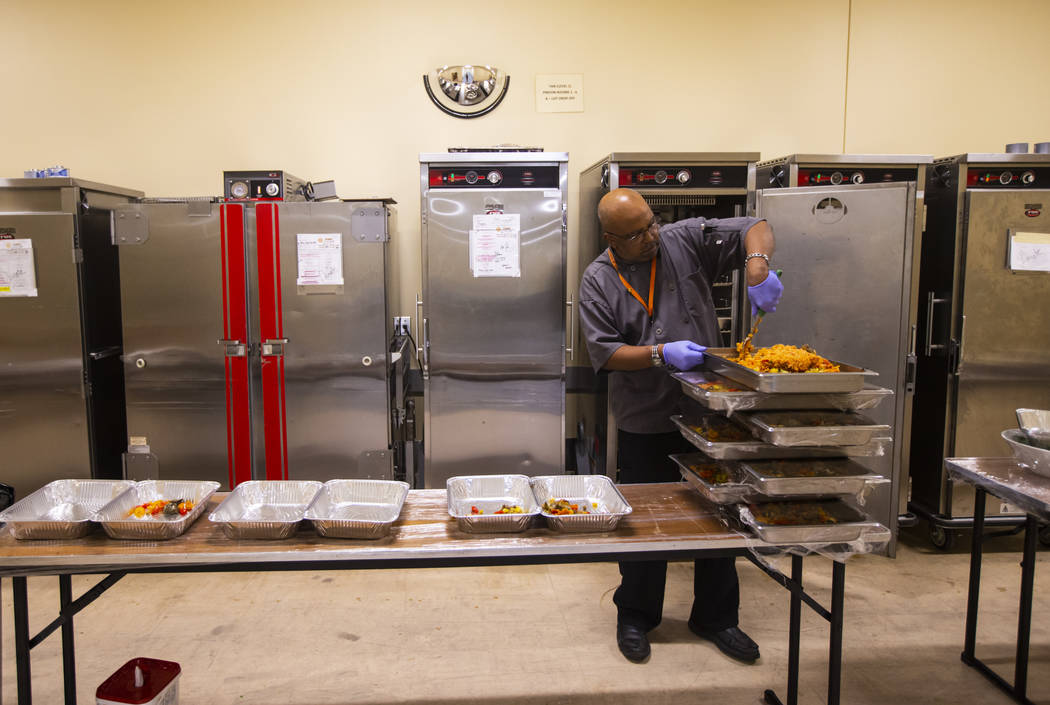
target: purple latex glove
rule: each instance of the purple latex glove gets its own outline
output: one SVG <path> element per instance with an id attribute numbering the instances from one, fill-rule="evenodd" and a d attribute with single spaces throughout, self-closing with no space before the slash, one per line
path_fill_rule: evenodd
<path id="1" fill-rule="evenodd" d="M 674 367 L 681 371 L 689 370 L 701 364 L 704 358 L 703 352 L 708 348 L 687 340 L 681 340 L 662 345 L 662 355 L 665 363 Z"/>
<path id="2" fill-rule="evenodd" d="M 779 278 L 774 271 L 769 271 L 766 279 L 757 285 L 748 287 L 748 295 L 751 302 L 751 311 L 752 317 L 756 316 L 759 309 L 768 313 L 775 311 L 778 303 L 782 296 L 784 287 Z"/>

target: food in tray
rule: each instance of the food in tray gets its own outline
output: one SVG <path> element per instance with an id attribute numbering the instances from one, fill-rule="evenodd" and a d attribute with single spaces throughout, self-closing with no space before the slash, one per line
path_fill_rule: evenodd
<path id="1" fill-rule="evenodd" d="M 753 435 L 744 427 L 722 416 L 706 416 L 694 423 L 690 423 L 689 427 L 709 441 L 721 443 L 726 442 L 746 442 L 755 440 Z"/>
<path id="2" fill-rule="evenodd" d="M 549 498 L 543 503 L 542 508 L 545 513 L 556 515 L 590 514 L 591 512 L 585 502 L 576 503 L 566 499 L 561 499 Z M 596 502 L 592 502 L 590 507 L 596 509 L 598 505 Z"/>
<path id="3" fill-rule="evenodd" d="M 858 426 L 871 425 L 873 422 L 860 415 L 845 413 L 809 412 L 807 413 L 787 413 L 771 415 L 763 415 L 758 417 L 772 427 L 778 428 L 801 427 Z"/>
<path id="4" fill-rule="evenodd" d="M 519 505 L 512 505 L 504 504 L 500 507 L 501 508 L 492 513 L 497 515 L 506 514 L 524 514 L 524 508 Z M 471 505 L 471 515 L 483 515 L 484 511 L 475 505 Z"/>
<path id="5" fill-rule="evenodd" d="M 188 514 L 194 507 L 194 501 L 180 498 L 175 500 L 160 499 L 138 505 L 129 510 L 126 516 L 142 519 L 174 519 Z"/>
<path id="6" fill-rule="evenodd" d="M 743 388 L 734 386 L 728 383 L 714 381 L 716 382 L 705 382 L 698 385 L 701 389 L 712 392 L 741 392 L 750 391 Z"/>
<path id="7" fill-rule="evenodd" d="M 767 525 L 784 526 L 831 525 L 839 523 L 840 519 L 835 516 L 829 511 L 827 503 L 807 502 L 766 502 L 768 503 L 749 504 L 748 507 L 752 515 L 758 523 Z"/>
<path id="8" fill-rule="evenodd" d="M 796 346 L 780 344 L 751 351 L 743 349 L 743 343 L 737 343 L 737 357 L 730 359 L 743 366 L 761 373 L 776 373 L 839 372 L 840 367 L 817 353 L 807 346 L 801 348 Z"/>
<path id="9" fill-rule="evenodd" d="M 731 471 L 723 465 L 712 462 L 689 463 L 688 468 L 705 481 L 712 485 L 729 483 L 738 481 Z"/>
<path id="10" fill-rule="evenodd" d="M 757 472 L 764 476 L 772 478 L 812 478 L 839 477 L 856 473 L 851 471 L 857 467 L 847 461 L 837 460 L 806 459 L 802 460 L 774 460 L 748 461 L 747 465 Z"/>

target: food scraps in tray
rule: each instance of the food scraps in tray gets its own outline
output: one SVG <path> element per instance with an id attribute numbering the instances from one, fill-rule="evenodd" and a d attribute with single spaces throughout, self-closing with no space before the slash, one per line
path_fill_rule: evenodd
<path id="1" fill-rule="evenodd" d="M 590 509 L 597 509 L 599 504 L 592 501 L 589 509 L 586 502 L 572 502 L 566 499 L 561 499 L 549 498 L 543 503 L 542 508 L 545 513 L 556 515 L 590 514 Z"/>
<path id="2" fill-rule="evenodd" d="M 174 500 L 160 499 L 138 505 L 129 510 L 126 516 L 142 519 L 172 519 L 187 515 L 194 507 L 194 501 L 179 498 Z"/>
<path id="3" fill-rule="evenodd" d="M 857 468 L 848 461 L 837 460 L 805 459 L 803 460 L 776 460 L 748 461 L 747 465 L 764 476 L 772 478 L 815 478 L 840 477 L 858 473 L 850 471 Z"/>
<path id="4" fill-rule="evenodd" d="M 839 519 L 829 512 L 824 504 L 809 502 L 769 502 L 748 505 L 749 510 L 757 522 L 768 525 L 787 526 L 828 525 L 839 523 Z"/>
<path id="5" fill-rule="evenodd" d="M 841 412 L 818 412 L 789 412 L 772 414 L 761 417 L 772 428 L 807 427 L 862 426 L 874 423 L 863 416 Z"/>
<path id="6" fill-rule="evenodd" d="M 688 465 L 689 469 L 709 484 L 723 484 L 738 481 L 727 468 L 717 463 L 711 462 L 705 463 L 691 463 Z"/>
<path id="7" fill-rule="evenodd" d="M 740 392 L 751 391 L 728 384 L 724 382 L 705 382 L 698 385 L 702 389 L 712 392 Z"/>
<path id="8" fill-rule="evenodd" d="M 753 435 L 744 427 L 722 416 L 704 416 L 694 424 L 689 424 L 690 428 L 711 442 L 746 442 L 755 440 Z"/>
<path id="9" fill-rule="evenodd" d="M 501 508 L 492 513 L 497 515 L 504 514 L 524 514 L 524 508 L 519 505 L 510 505 L 504 504 L 500 507 Z M 472 504 L 471 509 L 471 515 L 483 515 L 484 511 L 480 509 L 476 506 Z"/>
<path id="10" fill-rule="evenodd" d="M 840 367 L 829 360 L 819 355 L 810 348 L 779 344 L 751 351 L 743 349 L 743 343 L 737 343 L 737 358 L 730 358 L 738 364 L 761 373 L 779 373 L 840 372 Z"/>

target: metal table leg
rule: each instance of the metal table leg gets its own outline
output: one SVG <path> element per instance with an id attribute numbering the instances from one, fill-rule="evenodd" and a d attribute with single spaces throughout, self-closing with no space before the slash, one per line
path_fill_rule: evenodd
<path id="1" fill-rule="evenodd" d="M 839 705 L 840 698 L 844 608 L 844 584 L 845 564 L 834 560 L 833 567 L 831 626 L 829 640 L 830 644 L 829 649 L 828 705 Z"/>
<path id="2" fill-rule="evenodd" d="M 986 492 L 978 487 L 975 494 L 974 517 L 971 552 L 964 649 L 962 659 L 966 664 L 975 659 L 975 648 L 980 585 L 980 579 L 983 556 L 983 537 L 986 497 Z"/>
<path id="3" fill-rule="evenodd" d="M 798 694 L 800 658 L 801 602 L 800 595 L 792 592 L 790 602 L 789 635 L 788 681 L 787 694 L 788 705 L 797 705 L 798 699 Z M 802 556 L 792 555 L 791 579 L 801 588 L 803 575 Z"/>
<path id="4" fill-rule="evenodd" d="M 1021 581 L 1014 686 L 1016 693 L 1022 700 L 1026 700 L 1027 680 L 1034 585 L 1036 541 L 1038 533 L 1038 520 L 1032 515 L 1028 515 L 1026 523 Z"/>
<path id="5" fill-rule="evenodd" d="M 71 576 L 67 574 L 59 575 L 60 615 L 63 619 L 61 628 L 62 639 L 63 672 L 65 701 L 66 705 L 76 705 L 76 685 L 73 615 L 70 609 L 72 602 L 72 595 Z"/>
<path id="6" fill-rule="evenodd" d="M 13 596 L 17 690 L 18 705 L 32 705 L 30 669 L 30 645 L 26 577 L 12 577 Z"/>

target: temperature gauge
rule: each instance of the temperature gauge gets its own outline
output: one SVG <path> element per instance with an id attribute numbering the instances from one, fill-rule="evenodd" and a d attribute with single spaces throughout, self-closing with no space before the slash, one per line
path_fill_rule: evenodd
<path id="1" fill-rule="evenodd" d="M 247 183 L 243 181 L 234 181 L 230 187 L 230 196 L 236 199 L 243 199 L 248 197 L 249 187 Z"/>

